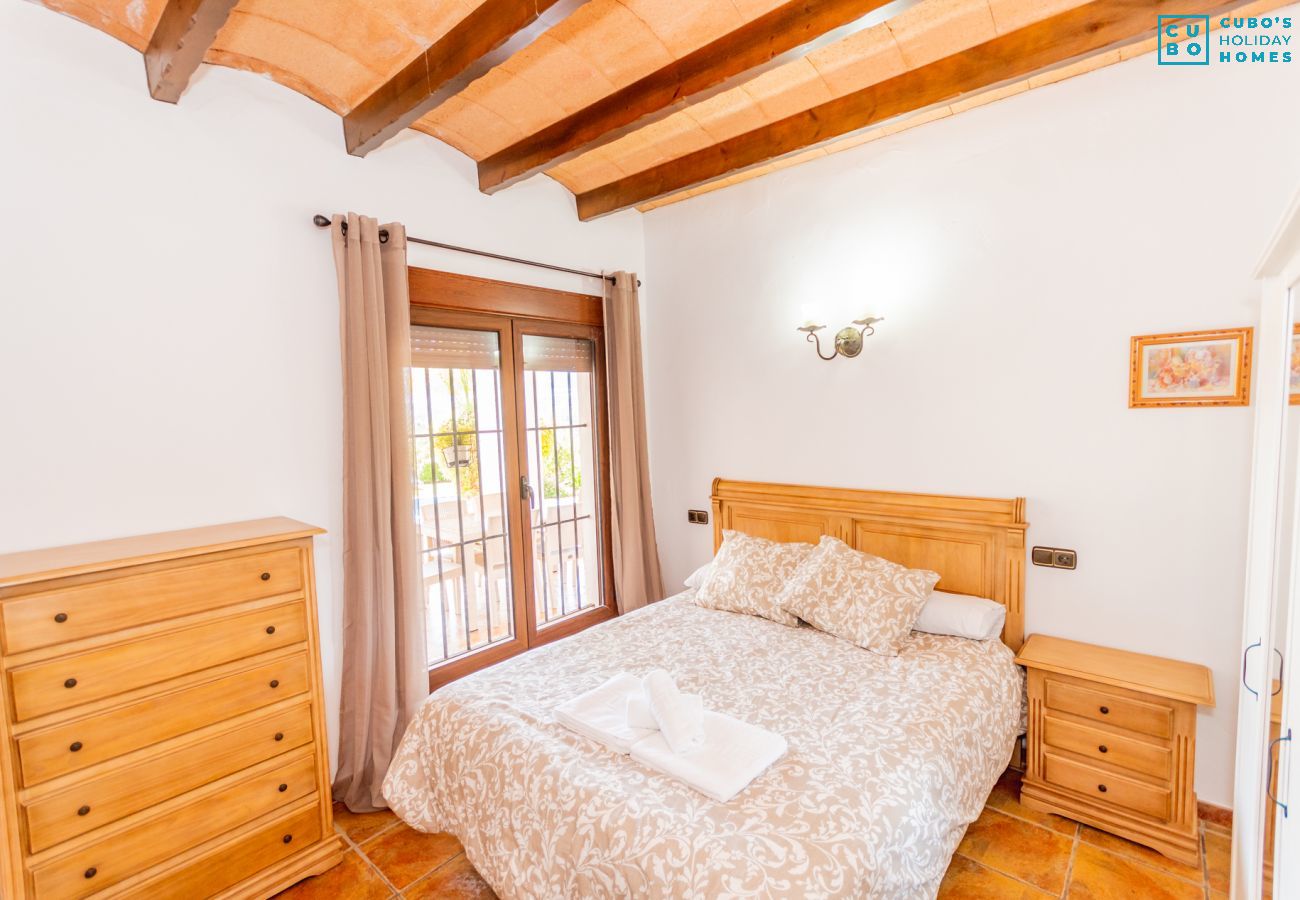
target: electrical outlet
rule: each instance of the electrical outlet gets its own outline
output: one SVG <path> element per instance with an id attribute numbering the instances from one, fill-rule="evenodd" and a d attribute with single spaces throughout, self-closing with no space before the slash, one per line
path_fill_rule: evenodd
<path id="1" fill-rule="evenodd" d="M 1077 568 L 1077 552 L 1072 550 L 1057 548 L 1034 546 L 1031 552 L 1031 560 L 1035 565 L 1072 570 Z"/>
<path id="2" fill-rule="evenodd" d="M 709 520 L 709 515 L 707 511 L 703 510 L 688 510 L 688 522 L 694 524 L 708 524 Z"/>

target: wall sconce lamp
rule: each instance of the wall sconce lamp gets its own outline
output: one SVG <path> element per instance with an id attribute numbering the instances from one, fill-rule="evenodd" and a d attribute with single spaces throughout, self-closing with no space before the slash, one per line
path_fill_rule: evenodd
<path id="1" fill-rule="evenodd" d="M 835 333 L 834 350 L 830 355 L 824 355 L 821 350 L 818 332 L 826 326 L 809 321 L 800 326 L 796 329 L 807 334 L 807 341 L 815 343 L 817 355 L 823 360 L 833 360 L 838 355 L 850 358 L 858 356 L 862 350 L 864 338 L 874 334 L 874 324 L 883 321 L 883 317 L 867 316 L 853 321 L 853 325 L 861 327 L 846 326 Z"/>

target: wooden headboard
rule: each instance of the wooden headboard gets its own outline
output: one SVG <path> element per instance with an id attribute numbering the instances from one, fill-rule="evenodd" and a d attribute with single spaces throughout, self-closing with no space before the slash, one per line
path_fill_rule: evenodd
<path id="1" fill-rule="evenodd" d="M 828 488 L 715 479 L 712 491 L 715 549 L 720 545 L 724 528 L 778 541 L 815 543 L 824 535 L 833 535 L 857 549 L 912 568 L 930 569 L 942 575 L 936 589 L 994 599 L 1008 609 L 1002 640 L 1018 652 L 1024 639 L 1025 498 L 998 499 Z"/>

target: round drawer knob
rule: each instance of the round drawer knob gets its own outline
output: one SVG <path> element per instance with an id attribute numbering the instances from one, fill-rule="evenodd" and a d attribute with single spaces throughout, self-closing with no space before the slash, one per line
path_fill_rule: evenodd
<path id="1" fill-rule="evenodd" d="M 278 688 L 279 684 L 279 680 L 274 679 L 269 682 L 269 686 L 273 689 Z"/>
<path id="2" fill-rule="evenodd" d="M 281 783 L 278 788 L 278 791 L 282 793 L 286 792 L 288 788 L 287 784 Z"/>
<path id="3" fill-rule="evenodd" d="M 1107 786 L 1101 783 L 1098 787 L 1098 791 L 1102 793 L 1107 793 Z"/>
<path id="4" fill-rule="evenodd" d="M 1104 715 L 1108 715 L 1110 711 L 1108 706 L 1100 706 L 1100 713 Z"/>
<path id="5" fill-rule="evenodd" d="M 68 617 L 66 613 L 60 612 L 54 616 L 54 621 L 61 624 L 67 621 Z"/>
<path id="6" fill-rule="evenodd" d="M 270 625 L 265 630 L 268 635 L 274 634 L 276 629 L 274 625 Z"/>
<path id="7" fill-rule="evenodd" d="M 83 817 L 89 814 L 91 810 L 90 806 L 84 805 L 78 809 L 77 814 Z"/>
<path id="8" fill-rule="evenodd" d="M 285 834 L 282 839 L 283 843 L 288 844 L 292 841 L 293 837 L 291 834 Z"/>
<path id="9" fill-rule="evenodd" d="M 1108 753 L 1108 749 L 1107 745 L 1099 745 L 1098 749 L 1100 753 L 1104 754 Z"/>
<path id="10" fill-rule="evenodd" d="M 76 678 L 67 678 L 64 683 L 64 687 L 68 689 L 74 688 L 78 683 Z"/>
<path id="11" fill-rule="evenodd" d="M 79 752 L 83 747 L 82 742 L 76 741 L 71 744 L 69 748 L 70 752 Z"/>
<path id="12" fill-rule="evenodd" d="M 94 866 L 85 870 L 84 875 L 85 879 L 91 879 L 97 875 L 97 870 Z"/>
<path id="13" fill-rule="evenodd" d="M 260 576 L 261 580 L 265 581 L 269 581 L 271 576 L 269 572 L 263 572 Z"/>
<path id="14" fill-rule="evenodd" d="M 284 736 L 283 732 L 277 732 L 274 736 L 274 740 L 278 742 L 283 740 Z"/>

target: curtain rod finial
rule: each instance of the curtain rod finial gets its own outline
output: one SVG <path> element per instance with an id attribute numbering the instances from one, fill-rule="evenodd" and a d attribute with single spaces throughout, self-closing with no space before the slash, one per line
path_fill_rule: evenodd
<path id="1" fill-rule="evenodd" d="M 321 214 L 316 214 L 313 218 L 314 224 L 319 227 L 327 227 L 331 224 L 331 220 L 327 217 Z"/>

